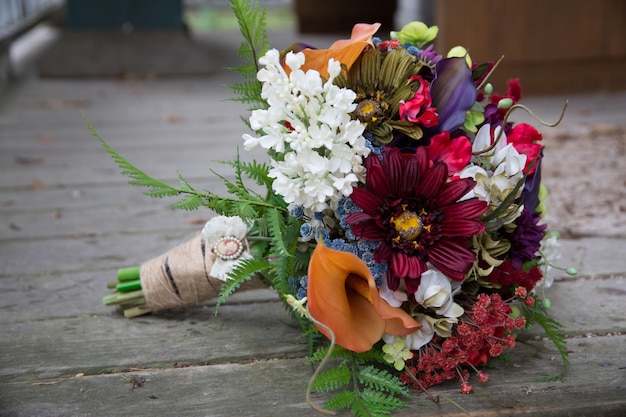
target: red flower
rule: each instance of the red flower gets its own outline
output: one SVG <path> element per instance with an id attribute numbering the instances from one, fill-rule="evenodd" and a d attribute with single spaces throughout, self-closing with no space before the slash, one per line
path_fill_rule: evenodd
<path id="1" fill-rule="evenodd" d="M 524 174 L 531 174 L 535 172 L 543 145 L 536 143 L 542 140 L 542 135 L 531 125 L 524 123 L 520 123 L 515 125 L 507 135 L 507 142 L 513 144 L 514 148 L 521 154 L 525 154 L 527 157 L 526 163 L 524 169 Z M 532 164 L 532 168 L 529 170 L 530 165 Z"/>
<path id="2" fill-rule="evenodd" d="M 522 97 L 522 90 L 521 85 L 518 78 L 513 79 L 508 79 L 507 84 L 508 88 L 506 93 L 504 95 L 500 95 L 495 93 L 491 95 L 490 99 L 490 103 L 497 104 L 501 99 L 506 98 L 510 98 L 513 102 L 513 104 L 517 103 Z"/>
<path id="3" fill-rule="evenodd" d="M 432 161 L 441 161 L 445 163 L 448 169 L 448 174 L 451 176 L 459 172 L 468 165 L 472 155 L 472 146 L 468 138 L 463 136 L 451 139 L 448 131 L 444 131 L 430 138 L 430 144 L 426 147 Z"/>
<path id="4" fill-rule="evenodd" d="M 505 287 L 518 285 L 523 287 L 528 291 L 532 290 L 536 284 L 543 276 L 541 269 L 535 266 L 531 267 L 528 271 L 521 269 L 515 269 L 515 268 L 510 260 L 506 260 L 499 266 L 493 270 L 491 274 L 487 276 L 487 280 L 492 283 L 501 285 Z"/>
<path id="5" fill-rule="evenodd" d="M 374 254 L 375 261 L 388 264 L 388 287 L 393 290 L 399 289 L 400 280 L 404 279 L 408 291 L 415 292 L 419 286 L 421 274 L 426 271 L 428 262 L 453 280 L 462 281 L 467 270 L 476 259 L 476 255 L 468 246 L 467 237 L 484 232 L 484 224 L 477 218 L 487 210 L 487 203 L 474 198 L 463 201 L 457 201 L 475 186 L 475 182 L 468 178 L 448 182 L 448 167 L 442 162 L 435 162 L 431 167 L 427 150 L 421 146 L 413 156 L 404 160 L 399 150 L 395 148 L 384 148 L 382 162 L 372 153 L 366 160 L 367 175 L 365 189 L 354 189 L 351 198 L 363 211 L 350 214 L 346 219 L 356 237 L 379 242 Z"/>
<path id="6" fill-rule="evenodd" d="M 463 382 L 461 386 L 460 392 L 463 394 L 469 394 L 473 391 L 473 387 L 468 383 L 467 382 Z"/>
<path id="7" fill-rule="evenodd" d="M 420 85 L 411 100 L 407 101 L 400 101 L 399 114 L 401 120 L 407 120 L 413 123 L 421 125 L 428 128 L 438 125 L 438 116 L 435 109 L 431 107 L 432 103 L 432 99 L 430 94 L 430 90 L 427 82 L 423 80 L 421 76 L 416 76 L 411 78 L 411 81 L 417 81 Z"/>

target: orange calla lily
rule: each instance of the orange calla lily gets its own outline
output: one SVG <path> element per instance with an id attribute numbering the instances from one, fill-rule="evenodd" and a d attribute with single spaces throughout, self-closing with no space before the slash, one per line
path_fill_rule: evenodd
<path id="1" fill-rule="evenodd" d="M 317 245 L 309 262 L 307 292 L 309 313 L 318 321 L 329 327 L 335 333 L 336 343 L 354 352 L 364 352 L 370 350 L 375 343 L 380 340 L 384 332 L 401 337 L 419 329 L 421 325 L 400 308 L 390 306 L 379 294 L 373 275 L 367 265 L 357 256 L 351 253 L 328 248 L 320 241 Z M 329 338 L 330 334 L 318 325 L 319 330 Z"/>
<path id="2" fill-rule="evenodd" d="M 327 79 L 329 75 L 327 69 L 329 59 L 332 58 L 340 62 L 349 69 L 367 46 L 372 44 L 372 35 L 380 28 L 381 24 L 377 23 L 371 24 L 359 23 L 354 26 L 351 34 L 351 38 L 346 40 L 339 40 L 333 43 L 329 48 L 324 50 L 318 49 L 306 49 L 302 51 L 305 55 L 305 64 L 300 68 L 304 71 L 311 69 L 317 70 L 321 76 Z"/>

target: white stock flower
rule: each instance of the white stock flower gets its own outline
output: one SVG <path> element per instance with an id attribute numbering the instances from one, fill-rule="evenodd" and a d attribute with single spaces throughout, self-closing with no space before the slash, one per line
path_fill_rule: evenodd
<path id="1" fill-rule="evenodd" d="M 329 79 L 325 81 L 316 70 L 310 70 L 305 72 L 300 69 L 306 59 L 303 53 L 287 53 L 285 63 L 291 70 L 289 76 L 282 68 L 278 51 L 271 50 L 258 61 L 264 66 L 257 74 L 257 79 L 263 83 L 261 95 L 268 105 L 268 109 L 252 111 L 249 124 L 261 136 L 243 135 L 245 150 L 251 150 L 259 146 L 273 151 L 274 158 L 271 162 L 270 177 L 275 178 L 272 187 L 289 204 L 302 206 L 308 216 L 331 207 L 342 198 L 350 195 L 353 187 L 364 176 L 363 160 L 369 153 L 363 135 L 364 127 L 360 121 L 351 119 L 350 113 L 356 108 L 354 91 L 334 85 L 332 80 L 342 72 L 340 63 L 331 59 L 328 64 Z"/>

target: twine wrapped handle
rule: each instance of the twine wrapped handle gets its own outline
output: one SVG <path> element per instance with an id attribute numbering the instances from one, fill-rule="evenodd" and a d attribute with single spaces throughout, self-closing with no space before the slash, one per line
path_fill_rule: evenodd
<path id="1" fill-rule="evenodd" d="M 117 291 L 103 298 L 104 305 L 115 305 L 129 318 L 153 312 L 176 309 L 185 309 L 218 296 L 222 285 L 228 278 L 228 273 L 238 261 L 251 258 L 248 243 L 246 239 L 247 227 L 240 218 L 219 216 L 208 221 L 202 232 L 190 240 L 172 249 L 161 255 L 143 263 L 140 267 L 119 269 L 117 280 L 107 285 Z M 240 291 L 267 287 L 258 277 L 254 277 L 240 285 Z"/>
<path id="2" fill-rule="evenodd" d="M 206 241 L 199 235 L 185 243 L 178 246 L 165 253 L 142 264 L 140 268 L 141 285 L 147 306 L 153 312 L 172 309 L 188 308 L 201 302 L 216 298 L 224 281 L 209 275 L 217 256 L 212 247 L 207 247 Z M 240 290 L 261 288 L 265 286 L 257 277 L 241 285 Z"/>

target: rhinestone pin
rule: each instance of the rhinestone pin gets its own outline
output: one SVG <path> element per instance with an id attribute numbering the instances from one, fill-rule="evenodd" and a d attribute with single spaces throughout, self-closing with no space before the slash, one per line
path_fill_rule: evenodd
<path id="1" fill-rule="evenodd" d="M 233 260 L 238 258 L 242 254 L 244 247 L 242 241 L 233 236 L 229 236 L 225 237 L 222 237 L 213 245 L 212 250 L 220 259 L 225 260 Z"/>

